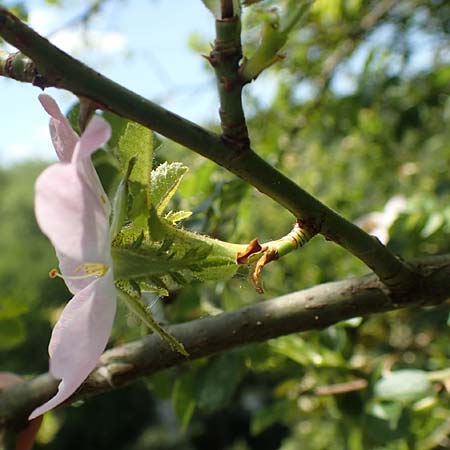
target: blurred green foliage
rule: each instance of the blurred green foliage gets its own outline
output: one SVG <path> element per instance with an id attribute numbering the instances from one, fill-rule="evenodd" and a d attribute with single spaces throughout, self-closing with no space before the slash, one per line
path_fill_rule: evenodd
<path id="1" fill-rule="evenodd" d="M 293 335 L 238 349 L 161 373 L 129 388 L 89 400 L 81 408 L 66 408 L 47 415 L 37 448 L 54 449 L 84 448 L 138 450 L 142 449 L 313 450 L 328 449 L 425 450 L 450 448 L 449 310 L 448 303 L 436 308 L 401 311 L 342 323 L 324 330 Z M 255 83 L 276 83 L 276 92 L 271 100 L 247 94 L 246 101 L 252 145 L 259 154 L 327 204 L 352 220 L 382 208 L 395 194 L 405 196 L 407 205 L 389 230 L 389 246 L 404 258 L 450 252 L 450 68 L 449 63 L 450 5 L 444 0 L 403 0 L 393 3 L 378 18 L 374 12 L 387 2 L 354 0 L 315 0 L 311 14 L 293 30 L 284 49 L 287 58 L 268 69 Z M 46 278 L 48 270 L 56 265 L 52 249 L 38 230 L 33 217 L 33 181 L 44 165 L 30 163 L 0 171 L 0 369 L 31 375 L 46 370 L 46 348 L 52 323 L 69 295 L 60 281 Z M 279 237 L 290 231 L 294 219 L 280 207 L 222 169 L 166 141 L 155 153 L 154 168 L 166 160 L 180 160 L 190 168 L 170 207 L 194 212 L 183 227 L 225 240 L 244 243 L 256 237 L 263 241 Z M 233 309 L 320 283 L 365 273 L 367 269 L 355 258 L 318 236 L 302 250 L 266 267 L 264 275 L 265 296 L 255 293 L 243 272 L 226 282 L 194 284 L 174 291 L 155 306 L 169 323 L 190 320 L 203 315 Z M 297 6 L 295 1 L 266 0 L 244 9 L 244 53 L 249 56 L 257 48 L 262 17 L 272 5 L 280 8 L 281 18 Z M 111 345 L 117 345 L 140 336 L 142 330 L 123 311 L 119 312 Z M 420 39 L 432 40 L 433 58 L 419 66 L 414 63 Z M 366 387 L 337 394 L 323 394 L 322 388 L 363 379 Z M 97 163 L 104 180 L 108 180 L 108 160 L 99 156 Z M 119 120 L 115 124 L 116 142 L 123 129 Z M 344 91 L 343 80 L 350 84 Z"/>

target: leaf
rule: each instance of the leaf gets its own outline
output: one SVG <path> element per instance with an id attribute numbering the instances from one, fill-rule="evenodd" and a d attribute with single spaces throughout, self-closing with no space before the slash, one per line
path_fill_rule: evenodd
<path id="1" fill-rule="evenodd" d="M 174 411 L 183 431 L 186 431 L 196 407 L 195 398 L 193 394 L 196 375 L 194 371 L 190 371 L 176 380 L 172 393 L 172 404 Z"/>
<path id="2" fill-rule="evenodd" d="M 132 157 L 129 161 L 127 170 L 116 189 L 112 203 L 112 215 L 110 229 L 111 242 L 115 239 L 124 225 L 127 216 L 128 198 L 129 193 L 128 186 L 129 178 L 136 160 L 136 157 Z"/>
<path id="3" fill-rule="evenodd" d="M 103 111 L 103 117 L 108 121 L 111 126 L 112 130 L 112 135 L 110 139 L 107 144 L 107 148 L 114 149 L 118 149 L 120 139 L 125 132 L 129 121 L 108 111 Z"/>
<path id="4" fill-rule="evenodd" d="M 143 240 L 139 248 L 131 246 L 132 241 L 126 228 L 118 236 L 112 249 L 116 279 L 133 279 L 143 281 L 148 277 L 169 275 L 179 284 L 185 284 L 195 278 L 202 281 L 207 280 L 223 280 L 231 277 L 237 272 L 236 254 L 243 246 L 220 241 L 175 227 L 166 220 L 157 216 L 156 211 L 152 207 L 149 222 L 150 235 Z"/>
<path id="5" fill-rule="evenodd" d="M 445 221 L 444 216 L 439 212 L 433 212 L 435 213 L 431 213 L 426 222 L 423 228 L 420 233 L 421 236 L 426 239 L 432 235 L 442 227 Z"/>
<path id="6" fill-rule="evenodd" d="M 193 213 L 190 211 L 179 211 L 173 212 L 175 211 L 168 211 L 170 212 L 166 214 L 165 219 L 169 221 L 170 223 L 174 224 L 180 221 L 190 217 Z"/>
<path id="7" fill-rule="evenodd" d="M 77 101 L 76 102 L 72 104 L 68 111 L 67 110 L 66 116 L 69 121 L 70 124 L 76 133 L 79 135 L 81 134 L 79 128 L 78 119 L 80 111 L 80 103 L 81 102 Z"/>
<path id="8" fill-rule="evenodd" d="M 287 400 L 281 400 L 272 404 L 267 407 L 257 411 L 253 417 L 251 423 L 250 430 L 252 435 L 257 435 L 261 433 L 269 427 L 278 422 L 283 421 L 288 414 L 290 409 L 291 402 Z"/>
<path id="9" fill-rule="evenodd" d="M 153 148 L 153 135 L 150 130 L 136 123 L 128 123 L 124 133 L 119 140 L 119 155 L 123 176 L 126 176 L 131 161 L 136 158 L 129 176 L 129 190 L 132 200 L 128 215 L 132 225 L 129 230 L 130 234 L 137 235 L 148 230 L 148 220 L 151 203 L 151 192 L 150 194 Z"/>
<path id="10" fill-rule="evenodd" d="M 374 389 L 375 395 L 381 399 L 395 401 L 403 403 L 410 403 L 421 399 L 429 395 L 433 389 L 425 371 L 410 369 L 395 371 L 391 374 L 382 378 L 375 384 Z"/>
<path id="11" fill-rule="evenodd" d="M 0 320 L 0 350 L 8 350 L 13 348 L 19 345 L 25 340 L 26 336 L 26 331 L 23 322 L 19 319 L 15 318 L 6 319 Z"/>
<path id="12" fill-rule="evenodd" d="M 221 355 L 215 358 L 204 368 L 200 369 L 196 377 L 196 395 L 198 407 L 209 413 L 216 411 L 224 407 L 228 404 L 240 382 L 243 374 L 244 365 L 243 356 L 239 353 L 235 352 Z"/>
<path id="13" fill-rule="evenodd" d="M 152 172 L 151 189 L 151 196 L 152 202 L 157 211 L 158 215 L 162 215 L 161 214 L 176 191 L 181 181 L 181 180 L 188 170 L 188 168 L 181 163 L 178 162 L 170 163 L 165 162 L 159 166 Z"/>
<path id="14" fill-rule="evenodd" d="M 220 19 L 220 0 L 202 0 L 203 3 L 206 8 L 213 14 L 216 19 Z"/>
<path id="15" fill-rule="evenodd" d="M 270 347 L 276 352 L 302 365 L 308 366 L 312 365 L 318 367 L 345 367 L 346 363 L 340 354 L 324 347 L 318 347 L 309 343 L 299 336 L 295 335 L 280 337 L 269 342 Z"/>
<path id="16" fill-rule="evenodd" d="M 173 395 L 173 391 L 174 387 L 173 379 L 168 374 L 168 370 L 154 374 L 147 380 L 147 384 L 153 392 L 152 393 L 159 398 L 164 399 L 170 399 L 171 395 Z"/>
<path id="17" fill-rule="evenodd" d="M 0 301 L 0 320 L 10 319 L 15 318 L 27 312 L 29 308 L 25 305 L 15 299 L 7 298 L 2 298 Z"/>
<path id="18" fill-rule="evenodd" d="M 120 138 L 119 143 L 120 159 L 122 167 L 122 172 L 127 173 L 129 162 L 134 156 L 138 158 L 129 177 L 130 181 L 138 183 L 149 188 L 152 168 L 153 138 L 152 131 L 141 125 L 133 122 L 129 122 L 126 127 L 124 134 Z"/>

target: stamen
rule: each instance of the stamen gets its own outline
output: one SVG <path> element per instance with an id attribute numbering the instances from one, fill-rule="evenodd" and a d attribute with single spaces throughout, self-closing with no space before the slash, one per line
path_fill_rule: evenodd
<path id="1" fill-rule="evenodd" d="M 81 273 L 80 275 L 64 276 L 60 273 L 54 268 L 50 270 L 49 275 L 50 278 L 54 278 L 59 277 L 59 278 L 72 280 L 79 279 L 85 279 L 91 277 L 99 278 L 105 275 L 109 268 L 108 266 L 102 263 L 83 263 L 75 268 L 75 273 Z"/>
<path id="2" fill-rule="evenodd" d="M 84 271 L 87 276 L 94 276 L 97 278 L 99 278 L 105 275 L 108 270 L 109 269 L 107 265 L 100 263 L 84 263 L 76 268 L 76 272 L 79 273 L 80 271 Z"/>

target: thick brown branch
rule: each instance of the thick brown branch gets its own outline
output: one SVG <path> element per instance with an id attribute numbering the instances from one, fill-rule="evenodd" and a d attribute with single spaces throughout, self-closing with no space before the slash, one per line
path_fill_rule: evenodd
<path id="1" fill-rule="evenodd" d="M 325 284 L 263 302 L 235 311 L 172 326 L 169 331 L 183 344 L 190 355 L 189 360 L 209 356 L 238 346 L 266 340 L 291 333 L 323 328 L 349 318 L 379 313 L 404 307 L 437 305 L 450 296 L 450 254 L 416 261 L 413 265 L 423 276 L 424 283 L 421 290 L 417 290 L 401 305 L 393 304 L 376 277 L 371 275 Z M 144 375 L 149 375 L 173 366 L 188 363 L 186 358 L 174 351 L 157 335 L 151 335 L 145 338 L 105 352 L 102 356 L 97 367 L 71 401 L 78 399 L 82 396 L 94 395 L 117 388 Z M 51 397 L 56 390 L 57 382 L 46 373 L 27 383 L 0 391 L 0 425 L 24 417 L 39 404 Z"/>

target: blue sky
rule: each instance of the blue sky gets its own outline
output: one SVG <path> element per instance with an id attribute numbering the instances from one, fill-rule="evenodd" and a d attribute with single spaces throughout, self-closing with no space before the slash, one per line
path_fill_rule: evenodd
<path id="1" fill-rule="evenodd" d="M 214 39 L 214 18 L 199 0 L 132 0 L 107 2 L 102 12 L 90 25 L 91 34 L 87 35 L 78 28 L 71 28 L 61 32 L 51 33 L 84 10 L 89 3 L 85 1 L 66 2 L 71 7 L 57 8 L 48 6 L 42 1 L 33 0 L 30 4 L 30 25 L 40 33 L 51 37 L 56 44 L 116 81 L 173 111 L 192 120 L 200 121 L 217 117 L 217 103 L 212 72 L 206 70 L 203 58 L 188 47 L 188 38 L 194 32 L 210 42 Z M 37 87 L 0 78 L 0 110 L 1 124 L 0 165 L 8 165 L 26 158 L 55 159 L 48 133 L 48 117 L 39 104 L 37 98 L 40 91 Z M 47 92 L 54 96 L 63 108 L 67 108 L 75 98 L 71 94 L 48 88 Z M 83 39 L 90 41 L 86 47 L 83 43 Z"/>

